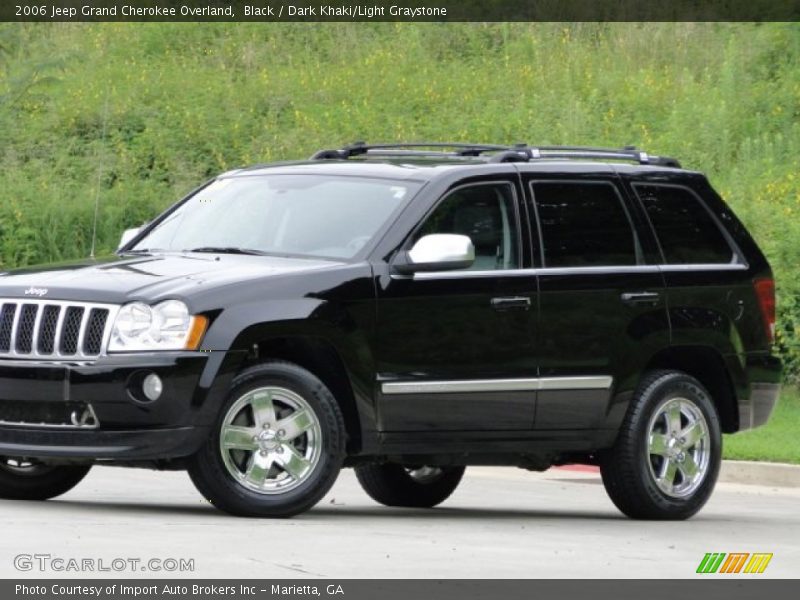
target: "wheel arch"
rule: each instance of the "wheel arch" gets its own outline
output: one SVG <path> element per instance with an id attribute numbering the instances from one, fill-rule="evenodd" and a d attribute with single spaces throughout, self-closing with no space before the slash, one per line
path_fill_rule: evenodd
<path id="1" fill-rule="evenodd" d="M 347 434 L 347 442 L 346 446 L 348 455 L 360 453 L 363 445 L 363 429 L 361 418 L 361 412 L 358 407 L 352 378 L 340 351 L 331 341 L 320 335 L 281 333 L 260 336 L 252 342 L 247 358 L 241 366 L 242 370 L 255 364 L 279 360 L 290 362 L 307 370 L 319 378 L 332 392 L 342 412 Z"/>
<path id="2" fill-rule="evenodd" d="M 732 433 L 739 430 L 739 416 L 738 407 L 734 385 L 725 360 L 719 351 L 710 346 L 694 345 L 668 347 L 656 353 L 647 364 L 644 372 L 660 369 L 681 371 L 697 379 L 709 392 L 719 414 L 720 422 L 723 433 Z"/>

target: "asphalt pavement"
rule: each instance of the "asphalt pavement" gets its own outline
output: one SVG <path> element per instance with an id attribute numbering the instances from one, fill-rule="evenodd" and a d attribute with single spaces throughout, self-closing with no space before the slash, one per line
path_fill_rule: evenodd
<path id="1" fill-rule="evenodd" d="M 503 468 L 471 468 L 451 499 L 434 510 L 396 509 L 379 506 L 362 492 L 351 470 L 344 471 L 330 494 L 313 511 L 289 520 L 258 520 L 235 518 L 216 511 L 197 494 L 186 474 L 103 467 L 94 469 L 82 484 L 59 499 L 41 503 L 0 501 L 0 578 L 81 577 L 324 578 L 692 578 L 706 552 L 763 552 L 775 554 L 761 577 L 800 577 L 800 489 L 721 483 L 703 511 L 687 522 L 643 522 L 625 519 L 609 501 L 597 474 L 557 469 L 542 474 Z M 176 567 L 166 559 L 194 561 L 194 572 L 145 572 L 141 568 Z M 140 560 L 134 570 L 114 571 L 116 567 L 133 564 L 129 559 Z M 74 571 L 89 560 L 94 571 Z"/>

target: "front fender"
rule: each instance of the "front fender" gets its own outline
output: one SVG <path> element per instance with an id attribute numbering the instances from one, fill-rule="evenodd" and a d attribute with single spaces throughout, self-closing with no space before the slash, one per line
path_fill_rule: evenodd
<path id="1" fill-rule="evenodd" d="M 292 356 L 284 357 L 279 350 L 287 340 L 310 342 L 302 348 L 321 343 L 333 351 L 344 370 L 360 423 L 360 429 L 364 434 L 375 429 L 374 387 L 375 371 L 370 339 L 374 326 L 375 303 L 371 297 L 339 301 L 315 297 L 306 297 L 295 299 L 271 299 L 243 302 L 219 312 L 215 317 L 203 342 L 203 349 L 211 353 L 210 359 L 218 362 L 224 391 L 220 390 L 211 364 L 207 372 L 214 383 L 208 382 L 211 392 L 209 396 L 219 400 L 208 403 L 220 405 L 234 375 L 254 358 L 256 347 L 263 356 L 270 356 L 270 340 L 276 340 L 277 357 L 295 360 Z M 303 364 L 306 357 L 298 356 L 296 362 Z M 330 364 L 330 368 L 340 369 L 340 365 Z M 316 373 L 324 380 L 323 373 Z"/>

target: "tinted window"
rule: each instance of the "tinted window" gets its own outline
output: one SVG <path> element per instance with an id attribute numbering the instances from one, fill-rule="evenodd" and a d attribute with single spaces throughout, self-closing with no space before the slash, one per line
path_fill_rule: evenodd
<path id="1" fill-rule="evenodd" d="M 680 188 L 654 185 L 636 185 L 635 190 L 641 199 L 653 225 L 668 264 L 729 263 L 733 257 L 733 252 L 711 215 L 698 198 L 688 190 Z"/>
<path id="2" fill-rule="evenodd" d="M 534 182 L 532 186 L 539 219 L 544 250 L 544 266 L 549 267 L 597 266 L 621 266 L 637 264 L 637 241 L 627 213 L 614 186 L 603 183 Z"/>
<path id="3" fill-rule="evenodd" d="M 443 199 L 415 235 L 415 241 L 425 235 L 439 233 L 450 233 L 469 236 L 475 248 L 475 263 L 469 268 L 475 270 L 518 269 L 518 240 L 513 191 L 509 184 L 486 184 L 461 188 L 451 193 Z"/>

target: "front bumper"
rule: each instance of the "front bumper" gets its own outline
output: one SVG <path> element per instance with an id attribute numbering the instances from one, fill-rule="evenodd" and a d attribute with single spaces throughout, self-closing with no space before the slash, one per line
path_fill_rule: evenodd
<path id="1" fill-rule="evenodd" d="M 25 427 L 0 426 L 0 456 L 39 458 L 44 459 L 48 458 L 133 461 L 162 460 L 190 455 L 197 449 L 208 434 L 208 428 L 194 427 L 110 431 L 92 430 L 40 429 Z"/>
<path id="2" fill-rule="evenodd" d="M 208 402 L 222 357 L 209 353 L 182 352 L 117 355 L 102 358 L 90 363 L 65 363 L 30 361 L 0 361 L 0 456 L 20 456 L 36 458 L 135 460 L 167 459 L 190 455 L 198 449 L 208 434 L 213 414 Z M 156 401 L 149 401 L 136 391 L 137 383 L 148 373 L 156 373 L 163 381 L 163 393 Z M 73 415 L 79 413 L 89 405 L 97 420 L 78 425 Z"/>

